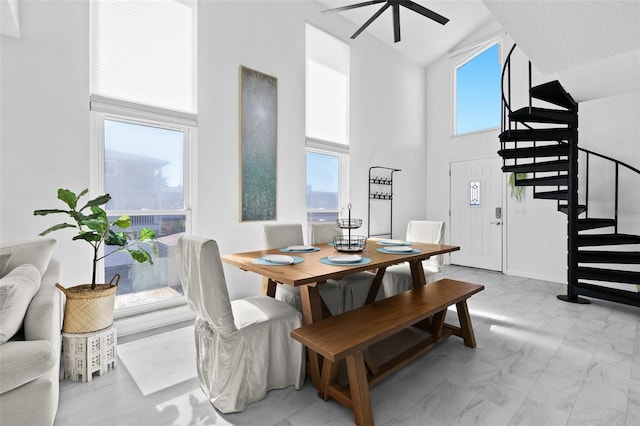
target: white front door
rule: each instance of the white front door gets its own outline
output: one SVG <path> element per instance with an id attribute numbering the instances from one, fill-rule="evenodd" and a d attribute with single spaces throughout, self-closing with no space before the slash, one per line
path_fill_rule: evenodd
<path id="1" fill-rule="evenodd" d="M 502 162 L 500 158 L 471 160 L 451 162 L 450 168 L 450 244 L 460 246 L 460 251 L 451 253 L 451 264 L 474 267 L 498 271 L 502 271 L 502 224 L 503 220 L 502 195 L 505 179 L 501 170 Z"/>

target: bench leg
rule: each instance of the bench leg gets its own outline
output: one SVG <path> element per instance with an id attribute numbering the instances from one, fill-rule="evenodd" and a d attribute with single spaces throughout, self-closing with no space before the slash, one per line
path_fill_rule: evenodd
<path id="1" fill-rule="evenodd" d="M 373 414 L 369 392 L 369 386 L 364 361 L 363 352 L 355 352 L 346 357 L 349 385 L 351 393 L 352 407 L 354 413 L 355 423 L 359 426 L 374 426 Z"/>
<path id="2" fill-rule="evenodd" d="M 324 400 L 330 399 L 328 390 L 329 386 L 335 382 L 337 377 L 338 369 L 338 363 L 335 363 L 326 358 L 324 358 L 321 376 L 320 387 L 318 392 L 318 396 Z"/>
<path id="3" fill-rule="evenodd" d="M 462 337 L 465 345 L 472 348 L 476 348 L 476 342 L 467 305 L 466 300 L 464 300 L 456 304 L 457 312 L 461 328 Z"/>

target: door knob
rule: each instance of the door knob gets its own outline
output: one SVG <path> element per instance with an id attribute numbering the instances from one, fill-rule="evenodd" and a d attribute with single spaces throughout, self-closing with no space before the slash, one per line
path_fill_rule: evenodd
<path id="1" fill-rule="evenodd" d="M 495 221 L 497 222 L 490 222 L 490 224 L 501 225 L 501 222 L 499 221 Z"/>

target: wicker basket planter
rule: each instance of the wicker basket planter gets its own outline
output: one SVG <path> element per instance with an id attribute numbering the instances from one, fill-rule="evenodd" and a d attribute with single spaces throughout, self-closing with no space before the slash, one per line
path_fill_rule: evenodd
<path id="1" fill-rule="evenodd" d="M 55 285 L 66 295 L 66 301 L 62 331 L 65 333 L 85 333 L 97 331 L 104 329 L 112 325 L 116 292 L 119 279 L 119 275 L 116 275 L 110 284 L 97 284 L 92 291 L 91 284 L 84 284 L 68 288 L 64 288 L 59 284 Z"/>

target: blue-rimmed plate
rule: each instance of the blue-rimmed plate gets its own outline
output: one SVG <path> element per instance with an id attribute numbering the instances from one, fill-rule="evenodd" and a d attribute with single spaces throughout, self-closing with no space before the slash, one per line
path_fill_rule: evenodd
<path id="1" fill-rule="evenodd" d="M 389 247 L 378 248 L 377 251 L 382 253 L 391 254 L 416 254 L 421 253 L 421 251 L 410 247 L 411 246 L 387 246 Z"/>
<path id="2" fill-rule="evenodd" d="M 367 264 L 371 262 L 371 258 L 364 257 L 357 255 L 338 255 L 334 256 L 329 256 L 321 258 L 320 261 L 321 263 L 329 265 L 342 266 L 349 266 L 362 265 Z M 360 259 L 356 261 L 355 256 L 359 257 Z M 347 259 L 352 257 L 352 260 Z"/>
<path id="3" fill-rule="evenodd" d="M 385 246 L 410 246 L 411 244 L 410 242 L 399 240 L 381 240 L 377 241 L 377 244 Z"/>
<path id="4" fill-rule="evenodd" d="M 279 255 L 275 254 L 271 254 L 269 255 L 265 255 L 260 258 L 253 259 L 252 263 L 260 265 L 271 266 L 281 266 L 286 265 L 297 264 L 304 261 L 303 257 L 295 256 Z"/>
<path id="5" fill-rule="evenodd" d="M 294 245 L 292 246 L 284 247 L 279 249 L 280 252 L 289 253 L 298 253 L 315 252 L 321 250 L 317 247 L 316 247 L 308 245 Z"/>

